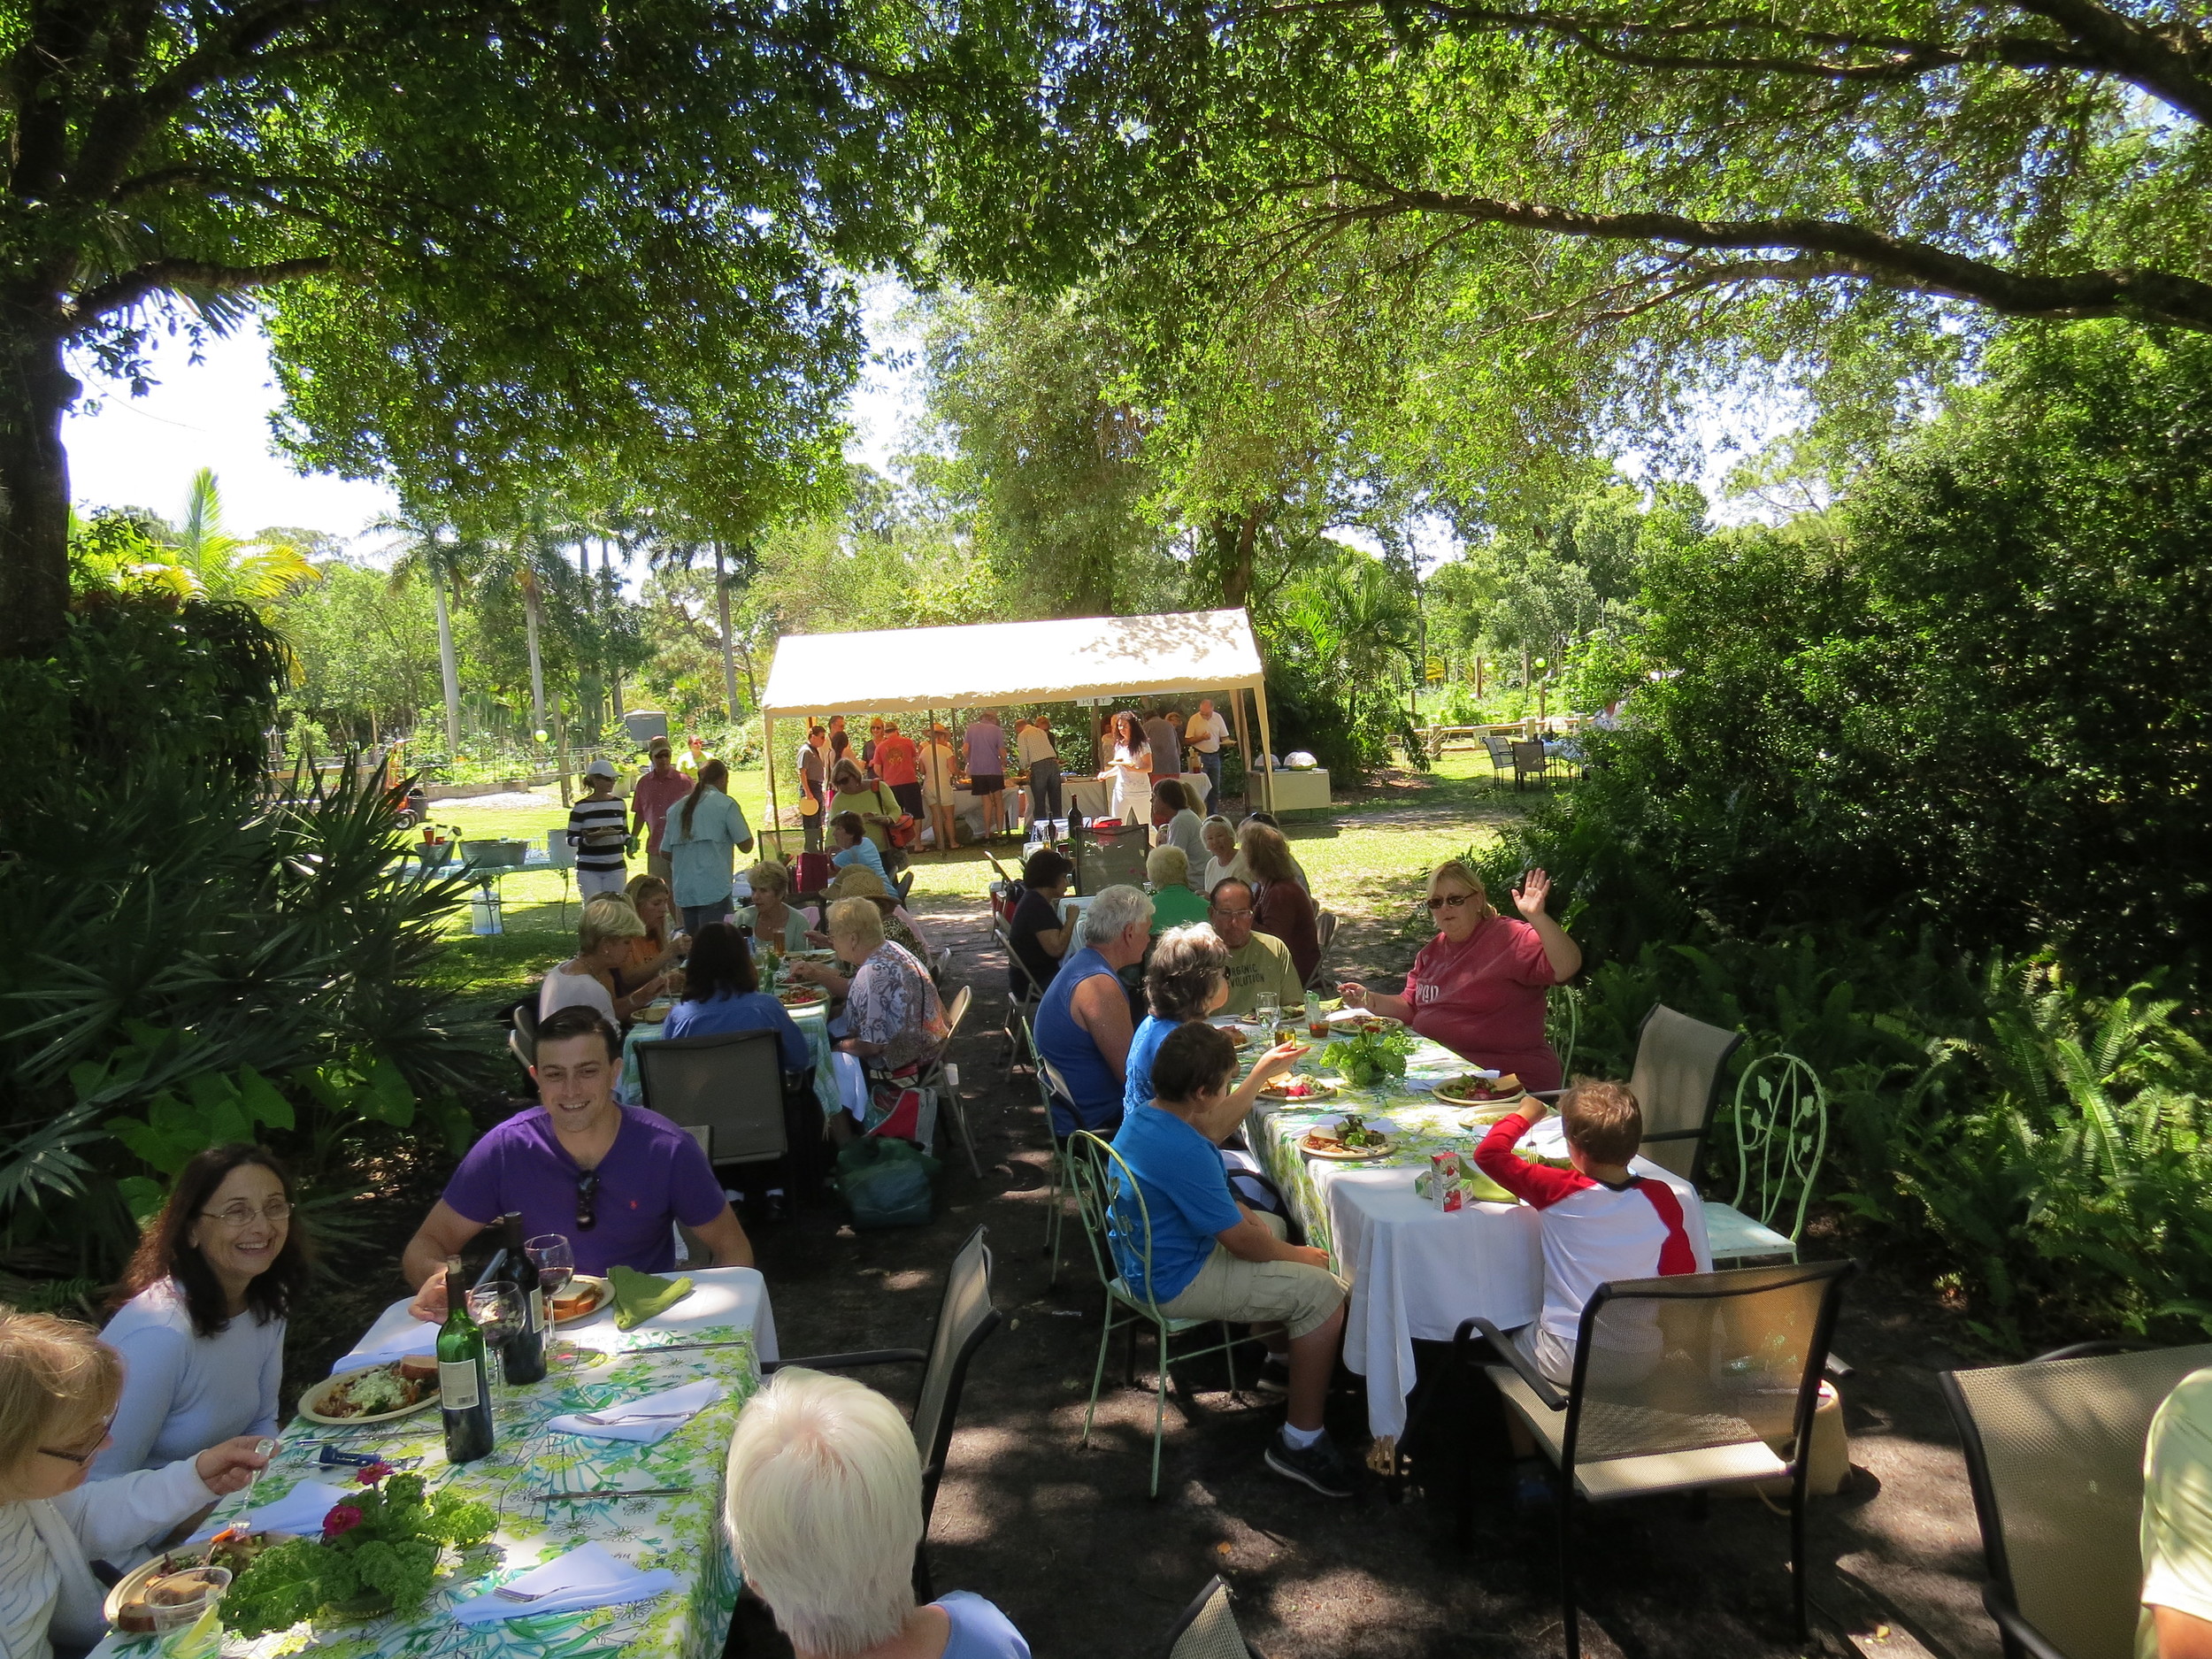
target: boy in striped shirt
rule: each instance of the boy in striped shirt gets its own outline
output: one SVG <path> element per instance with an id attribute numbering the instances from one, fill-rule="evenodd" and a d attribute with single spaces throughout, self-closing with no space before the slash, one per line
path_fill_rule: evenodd
<path id="1" fill-rule="evenodd" d="M 1625 1084 L 1585 1080 L 1563 1094 L 1559 1102 L 1571 1170 L 1525 1161 L 1513 1151 L 1516 1142 L 1547 1115 L 1545 1105 L 1532 1098 L 1491 1129 L 1474 1154 L 1479 1168 L 1537 1210 L 1545 1265 L 1543 1301 L 1539 1318 L 1513 1333 L 1514 1343 L 1543 1375 L 1563 1388 L 1571 1384 L 1582 1310 L 1597 1286 L 1607 1282 L 1711 1271 L 1709 1253 L 1691 1239 L 1678 1194 L 1666 1181 L 1633 1174 L 1628 1167 L 1644 1135 L 1640 1104 Z M 1632 1371 L 1647 1369 L 1660 1358 L 1656 1325 L 1646 1333 L 1610 1321 L 1608 1333 L 1617 1340 L 1648 1334 L 1649 1347 L 1609 1348 L 1602 1362 Z"/>

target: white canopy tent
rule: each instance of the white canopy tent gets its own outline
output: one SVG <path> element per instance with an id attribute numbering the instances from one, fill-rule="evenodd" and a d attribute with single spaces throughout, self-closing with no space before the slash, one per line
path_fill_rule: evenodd
<path id="1" fill-rule="evenodd" d="M 780 637 L 762 703 L 771 825 L 780 831 L 773 726 L 781 718 L 968 709 L 1029 703 L 1094 701 L 1177 694 L 1228 692 L 1240 743 L 1248 757 L 1248 775 L 1258 779 L 1265 795 L 1271 780 L 1266 770 L 1250 767 L 1241 695 L 1249 690 L 1255 698 L 1262 755 L 1271 753 L 1264 674 L 1248 614 L 1241 609 Z"/>

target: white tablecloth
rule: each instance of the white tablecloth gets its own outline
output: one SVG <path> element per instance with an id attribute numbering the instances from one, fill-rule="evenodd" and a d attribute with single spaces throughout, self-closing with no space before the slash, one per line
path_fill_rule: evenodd
<path id="1" fill-rule="evenodd" d="M 753 1331 L 757 1357 L 765 1361 L 780 1357 L 771 1304 L 761 1272 L 749 1267 L 684 1269 L 680 1274 L 694 1280 L 694 1293 L 637 1330 L 681 1331 L 732 1325 Z M 391 1303 L 334 1371 L 343 1371 L 368 1357 L 433 1352 L 436 1327 L 410 1316 L 411 1298 Z M 611 1303 L 582 1320 L 557 1326 L 557 1336 L 586 1349 L 611 1350 L 618 1335 Z"/>
<path id="2" fill-rule="evenodd" d="M 1316 1230 L 1306 1194 L 1286 1189 L 1311 1233 L 1325 1234 L 1339 1271 L 1353 1281 L 1343 1348 L 1346 1365 L 1366 1379 L 1371 1432 L 1395 1438 L 1406 1425 L 1406 1401 L 1416 1383 L 1414 1340 L 1449 1341 L 1463 1320 L 1480 1317 L 1509 1330 L 1534 1319 L 1541 1307 L 1543 1272 L 1537 1213 L 1521 1204 L 1482 1203 L 1447 1214 L 1415 1194 L 1416 1168 L 1410 1163 L 1380 1166 L 1305 1159 L 1310 1187 L 1326 1210 Z M 1467 1064 L 1455 1056 L 1444 1066 L 1422 1066 L 1417 1055 L 1409 1073 L 1431 1072 L 1416 1093 L 1365 1092 L 1356 1103 L 1340 1095 L 1332 1106 L 1385 1113 L 1407 1121 L 1439 1104 L 1426 1094 L 1430 1082 Z M 1640 1157 L 1632 1166 L 1638 1174 L 1667 1181 L 1682 1201 L 1686 1231 L 1700 1261 L 1710 1261 L 1701 1203 L 1690 1184 Z M 1531 1143 L 1551 1156 L 1564 1153 L 1555 1116 L 1533 1131 Z M 1270 1119 L 1282 1109 L 1262 1102 L 1252 1116 L 1256 1151 Z M 1463 1137 L 1469 1151 L 1480 1136 L 1471 1132 Z"/>
<path id="3" fill-rule="evenodd" d="M 1063 780 L 1064 805 L 1068 811 L 1080 811 L 1087 819 L 1105 816 L 1110 803 L 1111 782 L 1094 777 L 1072 777 Z M 1194 809 L 1202 814 L 1210 780 L 1202 771 L 1180 773 L 1181 780 L 1192 799 Z"/>

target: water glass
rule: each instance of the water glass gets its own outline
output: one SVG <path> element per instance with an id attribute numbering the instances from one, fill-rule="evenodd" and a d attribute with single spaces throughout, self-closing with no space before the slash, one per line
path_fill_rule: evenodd
<path id="1" fill-rule="evenodd" d="M 1279 995 L 1271 992 L 1263 992 L 1256 995 L 1255 1009 L 1252 1018 L 1253 1023 L 1265 1031 L 1271 1031 L 1280 1020 L 1281 1005 Z"/>

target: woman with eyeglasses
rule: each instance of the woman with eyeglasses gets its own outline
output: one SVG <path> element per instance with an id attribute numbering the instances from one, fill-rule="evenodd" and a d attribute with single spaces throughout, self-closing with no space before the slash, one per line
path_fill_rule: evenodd
<path id="1" fill-rule="evenodd" d="M 125 1381 L 108 1448 L 91 1467 L 95 1481 L 175 1461 L 234 1436 L 273 1434 L 277 1427 L 287 1316 L 308 1280 L 311 1261 L 304 1233 L 293 1225 L 291 1184 L 273 1154 L 254 1145 L 234 1143 L 199 1152 L 176 1178 L 167 1202 L 147 1230 L 116 1294 L 120 1305 L 103 1336 L 123 1361 Z"/>
<path id="2" fill-rule="evenodd" d="M 50 1316 L 0 1312 L 0 1652 L 17 1659 L 50 1659 L 56 1645 L 81 1653 L 105 1636 L 104 1586 L 91 1570 L 94 1561 L 123 1563 L 145 1555 L 155 1543 L 248 1482 L 268 1461 L 250 1438 L 234 1439 L 201 1451 L 196 1457 L 87 1485 L 88 1467 L 106 1441 L 107 1424 L 124 1386 L 123 1363 L 88 1325 Z"/>
<path id="3" fill-rule="evenodd" d="M 1541 868 L 1529 871 L 1511 896 L 1524 920 L 1503 917 L 1488 902 L 1481 879 L 1463 863 L 1454 859 L 1439 866 L 1430 878 L 1426 903 L 1440 932 L 1417 956 L 1400 995 L 1374 992 L 1355 982 L 1340 987 L 1346 1004 L 1407 1021 L 1411 1028 L 1482 1067 L 1515 1074 L 1528 1090 L 1547 1091 L 1562 1087 L 1562 1063 L 1546 1038 L 1547 989 L 1572 977 L 1582 965 L 1582 951 L 1548 911 L 1549 877 Z"/>

